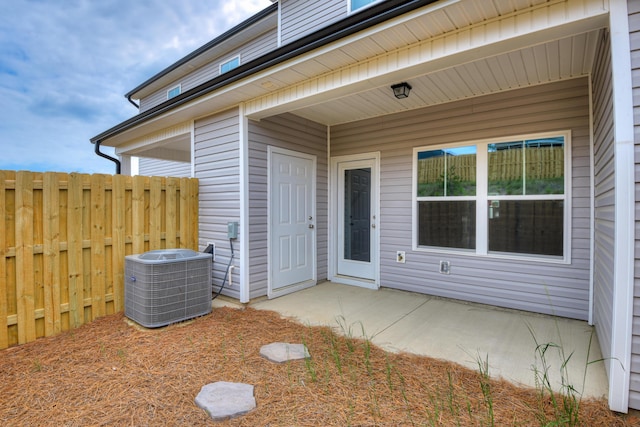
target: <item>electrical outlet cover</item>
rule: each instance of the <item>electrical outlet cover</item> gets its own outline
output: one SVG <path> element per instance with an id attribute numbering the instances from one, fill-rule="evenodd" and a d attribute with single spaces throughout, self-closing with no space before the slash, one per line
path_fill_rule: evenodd
<path id="1" fill-rule="evenodd" d="M 405 251 L 397 251 L 396 260 L 397 263 L 404 263 L 406 262 L 406 258 Z"/>

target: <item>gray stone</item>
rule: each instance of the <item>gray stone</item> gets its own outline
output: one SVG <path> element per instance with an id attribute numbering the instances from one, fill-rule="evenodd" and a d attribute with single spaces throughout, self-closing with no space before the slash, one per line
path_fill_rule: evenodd
<path id="1" fill-rule="evenodd" d="M 302 344 L 294 344 L 279 342 L 274 343 L 262 346 L 260 350 L 260 355 L 265 358 L 273 362 L 282 363 L 291 360 L 310 358 L 310 355 L 306 346 Z"/>
<path id="2" fill-rule="evenodd" d="M 204 385 L 201 390 L 195 398 L 196 405 L 202 409 L 215 421 L 221 421 L 243 415 L 256 408 L 256 403 L 254 395 L 254 386 L 249 384 L 225 382 L 218 382 Z"/>

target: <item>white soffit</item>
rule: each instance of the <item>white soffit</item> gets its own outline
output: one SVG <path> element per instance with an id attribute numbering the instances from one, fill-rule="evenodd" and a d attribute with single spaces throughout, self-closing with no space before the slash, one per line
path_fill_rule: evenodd
<path id="1" fill-rule="evenodd" d="M 144 157 L 151 157 L 172 160 L 183 159 L 185 154 L 189 156 L 190 150 L 191 121 L 187 121 L 161 130 L 132 141 L 125 145 L 119 146 L 116 150 L 116 154 L 121 155 L 134 155 Z M 156 155 L 151 155 L 151 151 L 158 149 Z M 168 153 L 169 148 L 173 153 Z"/>
<path id="2" fill-rule="evenodd" d="M 423 14 L 416 12 L 414 17 L 403 16 L 354 36 L 354 40 L 336 42 L 310 59 L 294 61 L 282 65 L 282 71 L 261 80 L 276 90 L 247 102 L 247 114 L 256 120 L 287 111 L 329 125 L 502 91 L 586 75 L 590 74 L 600 29 L 607 25 L 607 10 L 601 0 L 531 1 L 463 1 Z M 399 103 L 390 97 L 389 85 L 407 79 L 413 87 L 411 96 Z"/>

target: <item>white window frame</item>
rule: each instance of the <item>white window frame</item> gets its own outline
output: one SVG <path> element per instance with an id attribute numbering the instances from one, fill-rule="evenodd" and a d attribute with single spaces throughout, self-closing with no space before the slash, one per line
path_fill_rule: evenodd
<path id="1" fill-rule="evenodd" d="M 167 90 L 167 100 L 170 99 L 171 99 L 181 94 L 182 93 L 181 88 L 181 84 L 177 84 L 179 85 L 174 86 Z M 176 90 L 177 88 L 178 92 L 176 95 L 170 96 L 171 92 Z"/>
<path id="2" fill-rule="evenodd" d="M 415 147 L 413 151 L 412 168 L 412 247 L 414 251 L 467 256 L 476 256 L 503 259 L 510 259 L 539 261 L 567 264 L 571 263 L 572 217 L 572 203 L 571 130 L 517 135 L 504 137 L 466 141 L 457 143 Z M 564 137 L 564 195 L 525 195 L 511 196 L 507 195 L 493 196 L 488 195 L 488 144 L 554 137 Z M 564 221 L 563 257 L 546 255 L 507 253 L 488 252 L 488 202 L 493 199 L 508 200 L 564 200 Z M 417 197 L 418 159 L 418 152 L 469 146 L 476 146 L 476 196 L 454 196 L 444 199 L 440 197 Z M 433 201 L 436 200 L 476 200 L 476 250 L 439 247 L 418 246 L 418 202 L 423 201 Z"/>
<path id="3" fill-rule="evenodd" d="M 354 10 L 352 6 L 353 0 L 348 0 L 347 3 L 348 12 L 349 14 L 361 11 L 374 5 L 375 4 L 380 3 L 385 0 L 374 0 L 367 4 L 355 9 Z"/>
<path id="4" fill-rule="evenodd" d="M 236 55 L 236 56 L 230 58 L 224 61 L 219 64 L 219 74 L 223 74 L 228 72 L 240 66 L 241 64 L 241 60 L 240 55 Z M 228 64 L 236 60 L 237 58 L 238 64 L 238 65 L 228 70 L 223 72 L 223 67 Z"/>

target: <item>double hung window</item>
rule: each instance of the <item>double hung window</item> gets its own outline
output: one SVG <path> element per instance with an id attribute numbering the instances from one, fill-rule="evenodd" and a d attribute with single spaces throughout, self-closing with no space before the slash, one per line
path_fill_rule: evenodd
<path id="1" fill-rule="evenodd" d="M 569 216 L 569 186 L 570 157 L 568 153 L 570 145 L 569 132 L 486 141 L 481 141 L 453 146 L 419 148 L 414 150 L 414 225 L 414 246 L 419 250 L 452 250 L 486 255 L 491 254 L 544 257 L 568 260 Z"/>

